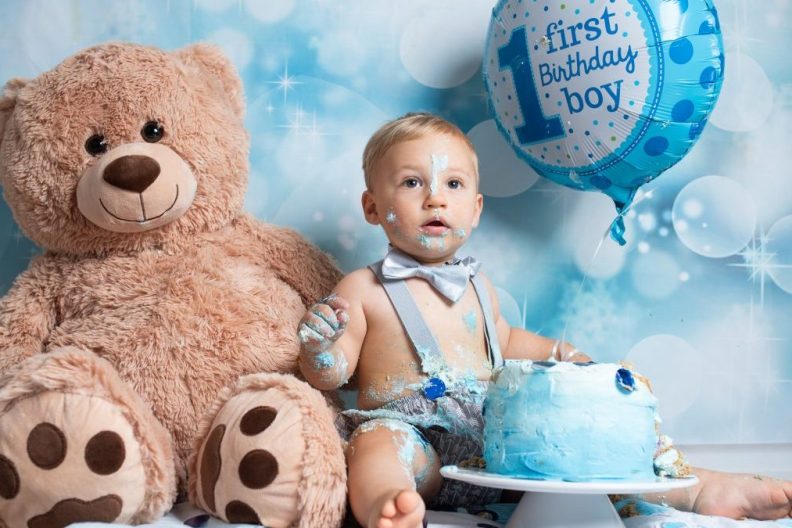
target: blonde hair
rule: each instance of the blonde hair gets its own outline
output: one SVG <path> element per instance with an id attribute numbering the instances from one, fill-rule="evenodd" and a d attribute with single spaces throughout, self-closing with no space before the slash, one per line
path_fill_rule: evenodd
<path id="1" fill-rule="evenodd" d="M 375 164 L 384 156 L 388 149 L 397 144 L 402 142 L 420 138 L 431 133 L 437 133 L 450 135 L 460 139 L 468 146 L 474 159 L 475 172 L 478 179 L 478 162 L 475 150 L 470 140 L 457 126 L 443 118 L 433 114 L 424 112 L 411 112 L 386 123 L 371 136 L 364 150 L 362 164 L 367 190 L 371 185 L 371 177 Z"/>

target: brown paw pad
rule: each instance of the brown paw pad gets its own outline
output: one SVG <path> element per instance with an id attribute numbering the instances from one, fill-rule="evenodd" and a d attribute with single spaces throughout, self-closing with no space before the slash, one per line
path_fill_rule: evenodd
<path id="1" fill-rule="evenodd" d="M 225 510 L 226 517 L 229 523 L 234 523 L 262 524 L 255 511 L 248 505 L 241 501 L 235 500 L 228 503 Z"/>
<path id="2" fill-rule="evenodd" d="M 272 423 L 277 415 L 277 411 L 273 408 L 268 406 L 258 406 L 248 411 L 242 418 L 240 422 L 240 429 L 242 433 L 248 436 L 252 436 L 260 433 L 267 429 Z"/>
<path id="3" fill-rule="evenodd" d="M 12 461 L 0 454 L 0 497 L 9 500 L 14 498 L 19 493 L 20 485 L 19 475 L 15 466 Z"/>
<path id="4" fill-rule="evenodd" d="M 111 431 L 101 431 L 95 435 L 87 442 L 84 455 L 87 466 L 95 473 L 99 475 L 109 475 L 114 473 L 120 469 L 126 457 L 126 450 L 124 442 L 120 435 Z"/>
<path id="5" fill-rule="evenodd" d="M 37 425 L 30 432 L 27 439 L 27 451 L 29 459 L 38 467 L 42 469 L 49 470 L 56 468 L 62 463 L 66 456 L 67 448 L 66 438 L 63 432 L 57 427 L 50 423 L 45 422 Z"/>
<path id="6" fill-rule="evenodd" d="M 238 472 L 240 480 L 247 488 L 256 489 L 261 489 L 272 483 L 278 474 L 278 463 L 274 456 L 267 450 L 258 449 L 250 452 L 245 455 L 239 465 Z"/>
<path id="7" fill-rule="evenodd" d="M 39 515 L 30 519 L 27 524 L 29 528 L 60 528 L 65 527 L 72 523 L 89 521 L 102 522 L 113 522 L 121 512 L 123 504 L 121 498 L 115 495 L 107 495 L 92 501 L 83 501 L 79 499 L 67 499 L 59 502 L 45 514 Z"/>
<path id="8" fill-rule="evenodd" d="M 222 459 L 220 450 L 225 431 L 225 426 L 219 425 L 212 430 L 206 442 L 201 460 L 200 472 L 202 484 L 202 494 L 205 505 L 212 513 L 217 513 L 215 501 L 215 489 L 219 478 L 222 465 Z"/>

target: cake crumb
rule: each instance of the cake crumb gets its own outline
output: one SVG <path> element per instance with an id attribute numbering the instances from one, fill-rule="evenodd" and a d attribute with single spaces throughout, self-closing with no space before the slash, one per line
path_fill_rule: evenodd
<path id="1" fill-rule="evenodd" d="M 468 468 L 475 468 L 482 469 L 486 468 L 486 462 L 482 457 L 478 456 L 474 456 L 470 458 L 462 461 L 458 465 L 459 467 Z"/>

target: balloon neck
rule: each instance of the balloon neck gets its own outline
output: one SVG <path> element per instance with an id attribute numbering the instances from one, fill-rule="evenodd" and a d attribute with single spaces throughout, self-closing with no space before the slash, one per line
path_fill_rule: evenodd
<path id="1" fill-rule="evenodd" d="M 610 229 L 610 234 L 611 238 L 622 246 L 626 245 L 626 240 L 624 236 L 626 230 L 624 222 L 624 216 L 629 209 L 631 205 L 637 189 L 632 189 L 627 196 L 625 200 L 614 198 L 612 196 L 616 210 L 618 214 L 611 224 Z"/>
<path id="2" fill-rule="evenodd" d="M 622 246 L 626 245 L 626 239 L 623 237 L 626 230 L 623 218 L 623 213 L 627 205 L 619 202 L 614 202 L 618 213 L 618 216 L 613 221 L 610 226 L 610 234 L 611 238 Z"/>

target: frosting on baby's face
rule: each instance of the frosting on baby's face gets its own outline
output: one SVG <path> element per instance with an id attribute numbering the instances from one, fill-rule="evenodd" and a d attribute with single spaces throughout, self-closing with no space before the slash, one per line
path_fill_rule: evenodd
<path id="1" fill-rule="evenodd" d="M 381 225 L 392 245 L 424 263 L 440 263 L 452 258 L 478 224 L 484 198 L 479 194 L 475 156 L 463 139 L 448 134 L 428 133 L 422 137 L 394 144 L 375 165 L 371 186 L 363 195 L 363 206 L 367 221 L 373 224 Z"/>

